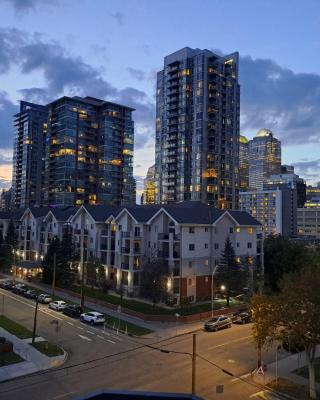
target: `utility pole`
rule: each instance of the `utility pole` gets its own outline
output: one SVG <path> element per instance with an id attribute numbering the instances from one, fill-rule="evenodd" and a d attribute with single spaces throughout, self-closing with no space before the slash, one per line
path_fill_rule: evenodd
<path id="1" fill-rule="evenodd" d="M 83 227 L 81 227 L 80 238 L 80 261 L 81 279 L 81 294 L 80 305 L 83 310 L 84 306 L 84 232 Z"/>
<path id="2" fill-rule="evenodd" d="M 32 344 L 34 344 L 35 340 L 36 333 L 37 319 L 38 306 L 39 302 L 38 301 L 38 295 L 36 298 L 36 302 L 34 318 L 34 322 L 32 338 Z"/>
<path id="3" fill-rule="evenodd" d="M 53 256 L 53 271 L 52 288 L 52 295 L 53 297 L 55 293 L 55 289 L 56 273 L 56 253 L 54 253 Z"/>
<path id="4" fill-rule="evenodd" d="M 196 334 L 193 334 L 193 343 L 192 360 L 192 395 L 195 395 L 196 389 Z"/>
<path id="5" fill-rule="evenodd" d="M 5 296 L 3 293 L 2 298 L 2 315 L 4 315 L 4 306 Z"/>

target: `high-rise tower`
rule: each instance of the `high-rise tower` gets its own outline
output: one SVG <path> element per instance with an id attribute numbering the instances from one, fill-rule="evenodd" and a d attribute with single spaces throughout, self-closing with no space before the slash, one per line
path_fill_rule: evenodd
<path id="1" fill-rule="evenodd" d="M 238 52 L 222 57 L 208 50 L 193 49 L 186 47 L 164 58 L 164 69 L 157 74 L 156 139 L 156 160 L 155 169 L 157 185 L 157 203 L 179 202 L 189 200 L 197 200 L 223 208 L 236 208 L 238 204 L 239 140 L 239 130 L 240 90 L 238 82 Z"/>

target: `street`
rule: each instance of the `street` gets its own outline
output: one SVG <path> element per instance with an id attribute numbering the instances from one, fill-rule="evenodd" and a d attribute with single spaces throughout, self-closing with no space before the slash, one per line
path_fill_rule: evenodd
<path id="1" fill-rule="evenodd" d="M 51 370 L 0 384 L 0 399 L 12 400 L 21 397 L 32 400 L 55 399 L 67 399 L 86 392 L 90 392 L 100 388 L 162 391 L 191 392 L 191 367 L 192 333 L 167 339 L 145 338 L 134 338 L 98 327 L 91 327 L 41 305 L 39 310 L 37 334 L 63 347 L 68 353 L 68 361 L 56 370 Z M 255 368 L 257 361 L 257 353 L 251 339 L 251 324 L 245 325 L 233 325 L 232 328 L 216 332 L 208 332 L 198 331 L 197 336 L 197 369 L 196 390 L 198 395 L 206 399 L 245 399 L 260 391 L 260 387 L 255 385 L 249 373 Z M 35 302 L 1 289 L 0 290 L 0 312 L 4 303 L 4 315 L 32 330 Z M 274 351 L 263 354 L 265 362 L 273 361 Z M 57 333 L 51 320 L 58 320 L 61 328 Z M 224 385 L 222 394 L 216 394 L 216 385 Z M 235 378 L 248 374 L 244 381 Z M 175 331 L 174 327 L 172 331 L 174 337 Z"/>

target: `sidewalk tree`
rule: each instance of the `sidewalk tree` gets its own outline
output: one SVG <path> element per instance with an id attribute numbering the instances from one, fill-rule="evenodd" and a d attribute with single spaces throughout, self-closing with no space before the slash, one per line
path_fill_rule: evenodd
<path id="1" fill-rule="evenodd" d="M 227 306 L 229 306 L 231 293 L 240 291 L 243 289 L 246 279 L 246 272 L 241 263 L 237 262 L 233 246 L 228 236 L 225 243 L 224 249 L 221 255 L 221 259 L 215 275 L 216 281 L 219 285 L 224 285 L 226 289 Z"/>
<path id="2" fill-rule="evenodd" d="M 320 266 L 318 260 L 314 258 L 312 263 L 307 267 L 289 274 L 285 275 L 279 286 L 280 291 L 277 295 L 269 297 L 265 296 L 254 297 L 252 301 L 253 317 L 253 334 L 258 347 L 271 343 L 273 340 L 282 341 L 289 338 L 293 338 L 304 346 L 308 364 L 309 380 L 309 392 L 312 399 L 316 399 L 315 368 L 315 362 L 316 348 L 320 341 L 320 293 L 319 289 L 320 285 Z"/>
<path id="3" fill-rule="evenodd" d="M 149 299 L 153 301 L 154 304 L 165 298 L 167 293 L 168 267 L 162 258 L 152 258 L 149 263 L 144 264 L 143 269 L 140 276 L 140 292 L 142 296 Z"/>

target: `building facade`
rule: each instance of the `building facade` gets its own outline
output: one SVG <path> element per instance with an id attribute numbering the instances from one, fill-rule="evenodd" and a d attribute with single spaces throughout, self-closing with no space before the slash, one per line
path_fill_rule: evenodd
<path id="1" fill-rule="evenodd" d="M 12 207 L 12 188 L 8 189 L 9 190 L 2 189 L 2 191 L 0 195 L 0 210 L 3 211 L 9 211 Z"/>
<path id="2" fill-rule="evenodd" d="M 275 235 L 279 234 L 288 237 L 295 236 L 297 233 L 297 191 L 284 185 L 274 189 L 243 192 L 240 192 L 240 209 L 247 212 L 259 221 L 262 225 L 264 236 Z"/>
<path id="3" fill-rule="evenodd" d="M 320 204 L 317 206 L 301 208 L 298 208 L 297 215 L 297 231 L 299 236 L 306 237 L 310 237 L 318 239 L 320 238 Z"/>
<path id="4" fill-rule="evenodd" d="M 241 135 L 239 141 L 239 185 L 240 191 L 245 191 L 248 189 L 249 185 L 249 143 L 248 139 L 244 136 Z"/>
<path id="5" fill-rule="evenodd" d="M 43 205 L 44 191 L 43 193 L 44 171 L 44 161 L 45 139 L 47 128 L 48 112 L 45 106 L 35 104 L 22 101 L 20 103 L 20 112 L 14 116 L 14 147 L 13 164 L 12 187 L 12 206 L 15 208 L 37 205 L 39 206 Z"/>
<path id="6" fill-rule="evenodd" d="M 183 299 L 191 302 L 209 299 L 211 295 L 211 285 L 213 273 L 220 260 L 227 236 L 231 240 L 239 266 L 246 260 L 254 265 L 262 263 L 262 235 L 261 224 L 246 212 L 218 209 L 199 202 L 185 202 L 177 204 L 124 207 L 111 207 L 99 205 L 85 205 L 78 207 L 54 208 L 50 207 L 26 209 L 18 218 L 17 223 L 19 234 L 19 257 L 24 269 L 28 270 L 28 264 L 37 271 L 53 237 L 61 237 L 66 226 L 70 229 L 81 262 L 85 263 L 98 257 L 105 268 L 106 276 L 111 286 L 116 290 L 122 290 L 126 295 L 139 296 L 141 271 L 154 260 L 161 260 L 167 268 L 167 284 L 168 296 L 175 305 Z"/>
<path id="7" fill-rule="evenodd" d="M 224 57 L 219 56 L 208 50 L 192 49 L 187 47 L 165 57 L 163 70 L 157 73 L 156 114 L 156 158 L 155 170 L 157 185 L 157 203 L 167 204 L 172 202 L 199 201 L 216 206 L 222 209 L 234 208 L 238 207 L 239 141 L 240 90 L 238 82 L 238 52 Z"/>
<path id="8" fill-rule="evenodd" d="M 148 169 L 146 177 L 144 180 L 143 202 L 143 204 L 155 204 L 156 202 L 156 190 L 155 169 L 155 164 Z"/>
<path id="9" fill-rule="evenodd" d="M 281 142 L 273 136 L 273 133 L 267 129 L 260 129 L 253 139 L 249 141 L 249 186 L 250 190 L 262 190 L 270 175 L 280 174 L 281 170 Z"/>

